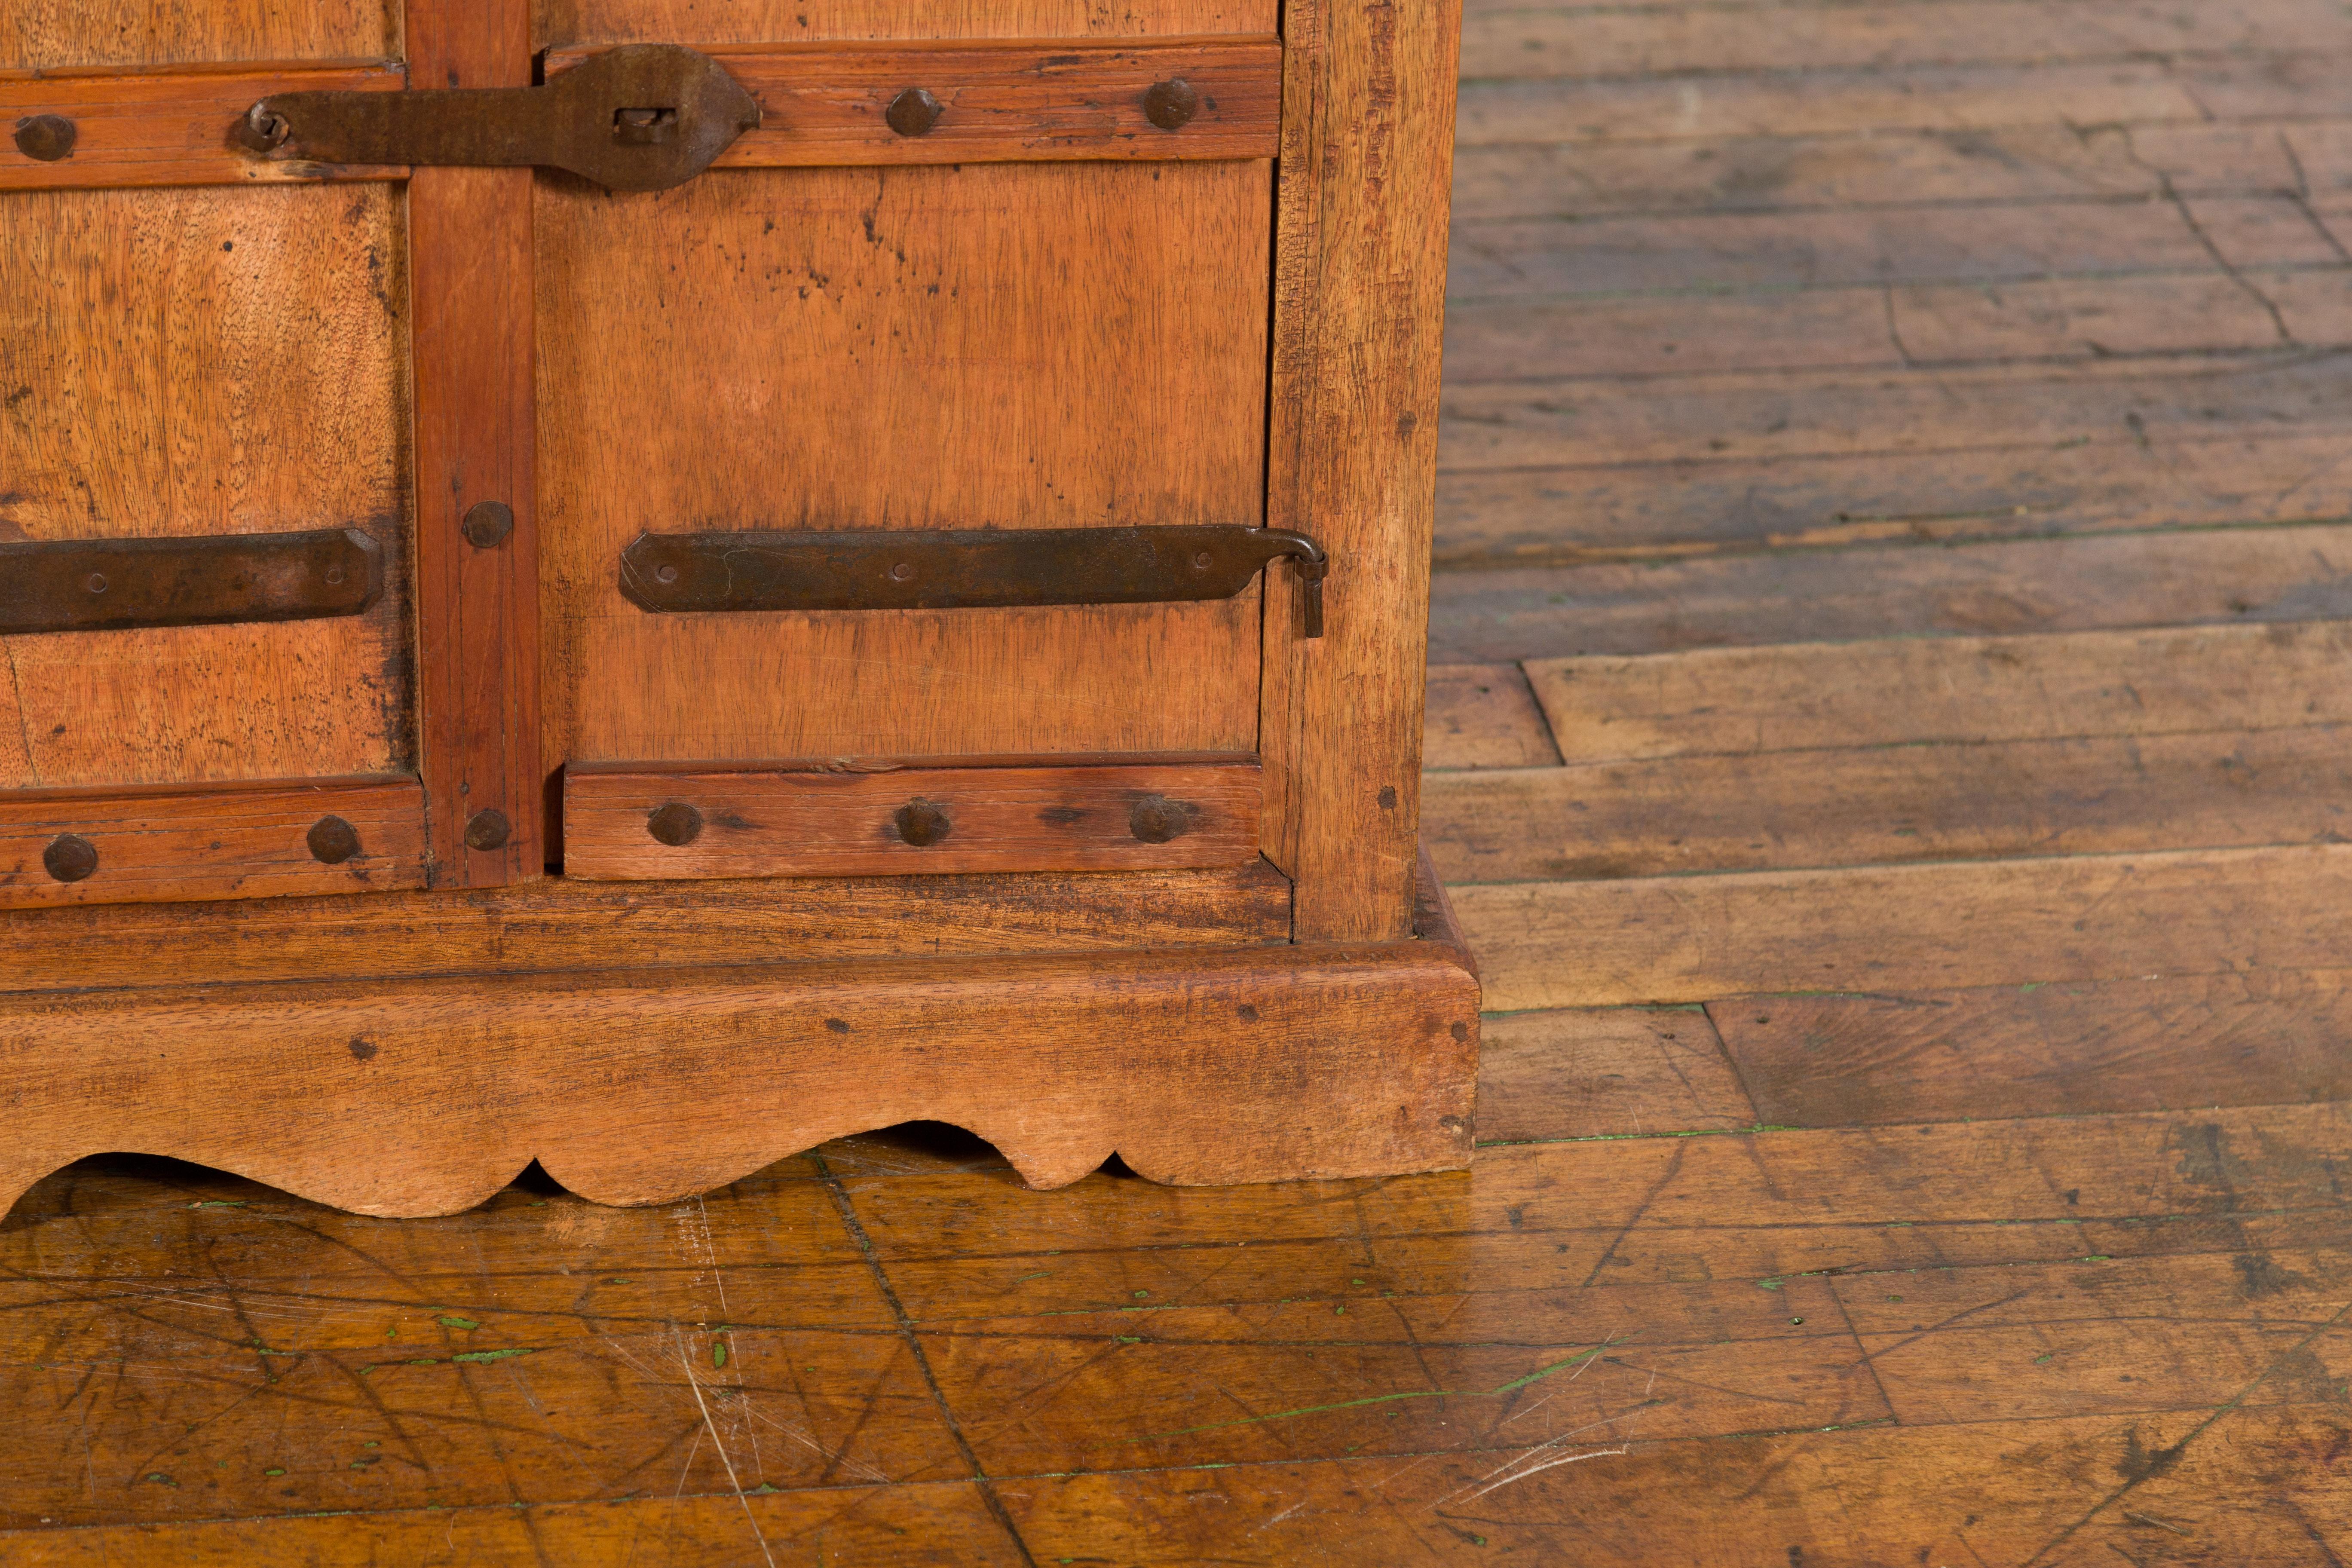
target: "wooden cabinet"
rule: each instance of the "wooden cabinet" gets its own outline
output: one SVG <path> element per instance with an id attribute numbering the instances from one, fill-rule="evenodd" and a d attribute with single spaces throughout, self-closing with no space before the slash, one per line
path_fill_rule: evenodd
<path id="1" fill-rule="evenodd" d="M 1468 1157 L 1477 989 L 1416 855 L 1419 724 L 1456 22 L 1453 5 L 1216 0 L 916 5 L 908 0 L 411 0 L 404 16 L 362 0 L 17 0 L 1 34 L 0 527 L 0 1086 L 21 1116 L 0 1189 L 95 1150 L 141 1148 L 221 1164 L 373 1213 L 428 1213 L 475 1202 L 532 1157 L 592 1197 L 648 1202 L 725 1180 L 836 1132 L 919 1116 L 972 1127 L 1041 1185 L 1073 1179 L 1114 1152 L 1162 1180 L 1208 1181 L 1436 1168 Z M 236 1089 L 266 1060 L 269 1096 Z"/>

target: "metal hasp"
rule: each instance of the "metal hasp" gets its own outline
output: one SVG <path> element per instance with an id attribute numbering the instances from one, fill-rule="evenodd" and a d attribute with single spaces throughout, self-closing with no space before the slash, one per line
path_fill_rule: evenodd
<path id="1" fill-rule="evenodd" d="M 250 153 L 274 160 L 343 164 L 526 166 L 567 170 L 612 191 L 657 191 L 690 181 L 761 118 L 759 104 L 716 61 L 684 46 L 626 45 L 599 54 L 540 88 L 301 92 L 273 96 L 256 102 L 234 127 L 234 139 Z"/>
<path id="2" fill-rule="evenodd" d="M 376 601 L 383 587 L 383 552 L 373 539 L 355 529 L 222 536 L 100 539 L 0 543 L 0 635 L 109 630 L 308 619 L 356 615 Z"/>
<path id="3" fill-rule="evenodd" d="M 640 535 L 621 555 L 622 594 L 645 610 L 660 613 L 978 608 L 1194 601 L 1228 598 L 1243 591 L 1273 560 L 1292 559 L 1304 590 L 1303 633 L 1309 638 L 1322 636 L 1322 588 L 1328 560 L 1314 540 L 1297 532 L 1228 524 L 1160 527 L 856 532 L 734 531 Z"/>

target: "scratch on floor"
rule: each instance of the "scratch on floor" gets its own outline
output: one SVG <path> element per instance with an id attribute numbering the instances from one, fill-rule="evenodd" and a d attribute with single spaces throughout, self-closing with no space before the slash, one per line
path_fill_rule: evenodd
<path id="1" fill-rule="evenodd" d="M 693 1359 L 682 1333 L 673 1327 L 674 1340 L 679 1361 L 705 1426 L 727 1473 L 730 1486 L 736 1494 L 768 1568 L 774 1568 L 775 1561 L 758 1522 L 757 1517 L 743 1491 L 726 1447 L 718 1432 L 693 1367 Z"/>
<path id="2" fill-rule="evenodd" d="M 1650 1397 L 1655 1387 L 1656 1374 L 1653 1373 L 1642 1401 L 1625 1415 L 1606 1417 L 1551 1438 L 1483 1476 L 1478 1482 L 1440 1499 L 1431 1505 L 1433 1511 L 1468 1492 L 1471 1500 L 1552 1468 L 1588 1458 L 1629 1453 L 1629 1444 L 1622 1441 L 1617 1447 L 1563 1456 L 1551 1452 L 1586 1432 L 1630 1418 L 1637 1424 L 1655 1404 Z"/>
<path id="3" fill-rule="evenodd" d="M 1504 1396 L 1572 1367 L 1580 1369 L 1599 1358 L 1621 1342 L 1611 1339 L 1590 1352 L 1549 1365 L 1491 1390 L 1413 1390 L 1365 1397 L 1360 1399 L 1298 1408 L 1141 1436 L 1124 1441 L 1138 1444 L 1247 1425 L 1259 1424 L 1394 1402 L 1434 1398 L 1491 1398 Z"/>

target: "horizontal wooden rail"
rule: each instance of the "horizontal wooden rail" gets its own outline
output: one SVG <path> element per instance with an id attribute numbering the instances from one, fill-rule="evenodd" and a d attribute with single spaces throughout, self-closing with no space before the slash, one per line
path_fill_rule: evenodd
<path id="1" fill-rule="evenodd" d="M 1241 35 L 1141 41 L 1084 39 L 745 46 L 708 51 L 762 104 L 763 122 L 719 156 L 715 168 L 1106 160 L 1234 160 L 1274 157 L 1280 130 L 1282 43 L 1271 36 Z M 295 92 L 404 90 L 407 69 L 398 62 L 256 63 L 130 71 L 0 72 L 0 191 L 402 179 L 406 166 L 326 164 L 258 158 L 229 141 L 230 127 L 259 99 Z M 544 65 L 551 77 L 583 63 L 597 48 L 551 50 Z M 929 97 L 919 113 L 892 115 L 893 104 L 915 93 Z"/>
<path id="2" fill-rule="evenodd" d="M 406 87 L 406 70 L 397 63 L 353 62 L 331 64 L 251 64 L 177 69 L 103 70 L 67 73 L 0 72 L 0 191 L 394 179 L 406 177 L 404 167 L 337 166 L 258 160 L 228 141 L 230 128 L 257 100 L 272 94 L 323 90 L 397 91 Z"/>
<path id="3" fill-rule="evenodd" d="M 1260 773 L 1255 758 L 1126 759 L 1112 764 L 923 763 L 895 764 L 576 764 L 566 771 L 562 813 L 565 875 L 590 880 L 896 875 L 945 872 L 1162 869 L 1239 865 L 1257 857 Z"/>
<path id="4" fill-rule="evenodd" d="M 420 782 L 405 776 L 374 775 L 356 778 L 144 787 L 39 790 L 0 793 L 0 908 L 234 899 L 423 887 L 425 879 L 424 802 Z"/>
<path id="5" fill-rule="evenodd" d="M 1084 160 L 1226 160 L 1272 158 L 1279 142 L 1283 45 L 1270 35 L 1143 40 L 1078 39 L 751 46 L 707 50 L 761 103 L 763 121 L 719 157 L 714 168 Z M 902 94 L 927 91 L 938 104 L 937 117 L 921 134 L 903 134 L 890 124 L 890 109 Z M 1146 98 L 1161 83 L 1182 82 L 1191 117 L 1171 130 L 1154 121 Z M 585 47 L 551 51 L 545 67 L 551 77 L 598 52 Z"/>

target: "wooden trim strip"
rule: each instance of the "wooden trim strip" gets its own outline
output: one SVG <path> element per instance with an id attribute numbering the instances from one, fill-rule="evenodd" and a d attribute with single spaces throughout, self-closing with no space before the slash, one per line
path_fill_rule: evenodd
<path id="1" fill-rule="evenodd" d="M 1261 733 L 1267 771 L 1268 858 L 1297 880 L 1297 940 L 1395 940 L 1410 931 L 1418 844 L 1420 773 L 1450 183 L 1460 0 L 1393 7 L 1286 0 L 1287 86 L 1277 194 L 1276 293 L 1266 526 L 1309 533 L 1329 554 L 1325 638 L 1299 639 L 1291 595 L 1267 595 Z"/>
<path id="2" fill-rule="evenodd" d="M 434 886 L 482 887 L 542 876 L 544 784 L 539 752 L 534 373 L 533 172 L 526 168 L 417 168 L 409 183 L 421 752 L 429 811 Z M 467 88 L 526 86 L 531 81 L 528 0 L 412 0 L 405 12 L 413 69 L 418 81 Z"/>
<path id="3" fill-rule="evenodd" d="M 400 179 L 408 174 L 406 168 L 268 162 L 252 157 L 228 142 L 229 127 L 257 100 L 273 94 L 303 91 L 398 91 L 406 86 L 406 69 L 398 63 L 364 62 L 325 66 L 282 65 L 240 66 L 200 70 L 0 74 L 0 122 L 11 134 L 0 137 L 0 191 Z M 41 161 L 21 150 L 13 132 L 23 122 L 42 116 L 59 116 L 73 124 L 72 151 L 57 161 Z"/>
<path id="4" fill-rule="evenodd" d="M 1254 757 L 1207 762 L 1135 761 L 1116 765 L 873 765 L 822 771 L 788 765 L 574 766 L 565 771 L 563 808 L 565 876 L 595 880 L 893 875 L 935 873 L 1163 869 L 1240 865 L 1257 858 L 1260 773 Z"/>
<path id="5" fill-rule="evenodd" d="M 709 53 L 762 103 L 763 122 L 719 156 L 714 168 L 1098 160 L 1225 160 L 1273 158 L 1279 146 L 1283 45 L 1273 36 L 1239 35 L 1149 41 L 1083 39 L 814 44 L 711 48 Z M 893 100 L 913 88 L 929 91 L 943 110 L 931 129 L 919 136 L 899 135 L 885 121 Z M 1198 101 L 1192 117 L 1176 130 L 1162 129 L 1147 115 L 1144 97 L 1157 83 L 1183 81 Z M 599 52 L 591 47 L 551 51 L 546 63 L 550 78 Z"/>
<path id="6" fill-rule="evenodd" d="M 422 787 L 414 777 L 372 776 L 344 779 L 147 788 L 16 791 L 0 794 L 0 909 L 312 895 L 422 887 L 425 881 Z"/>

